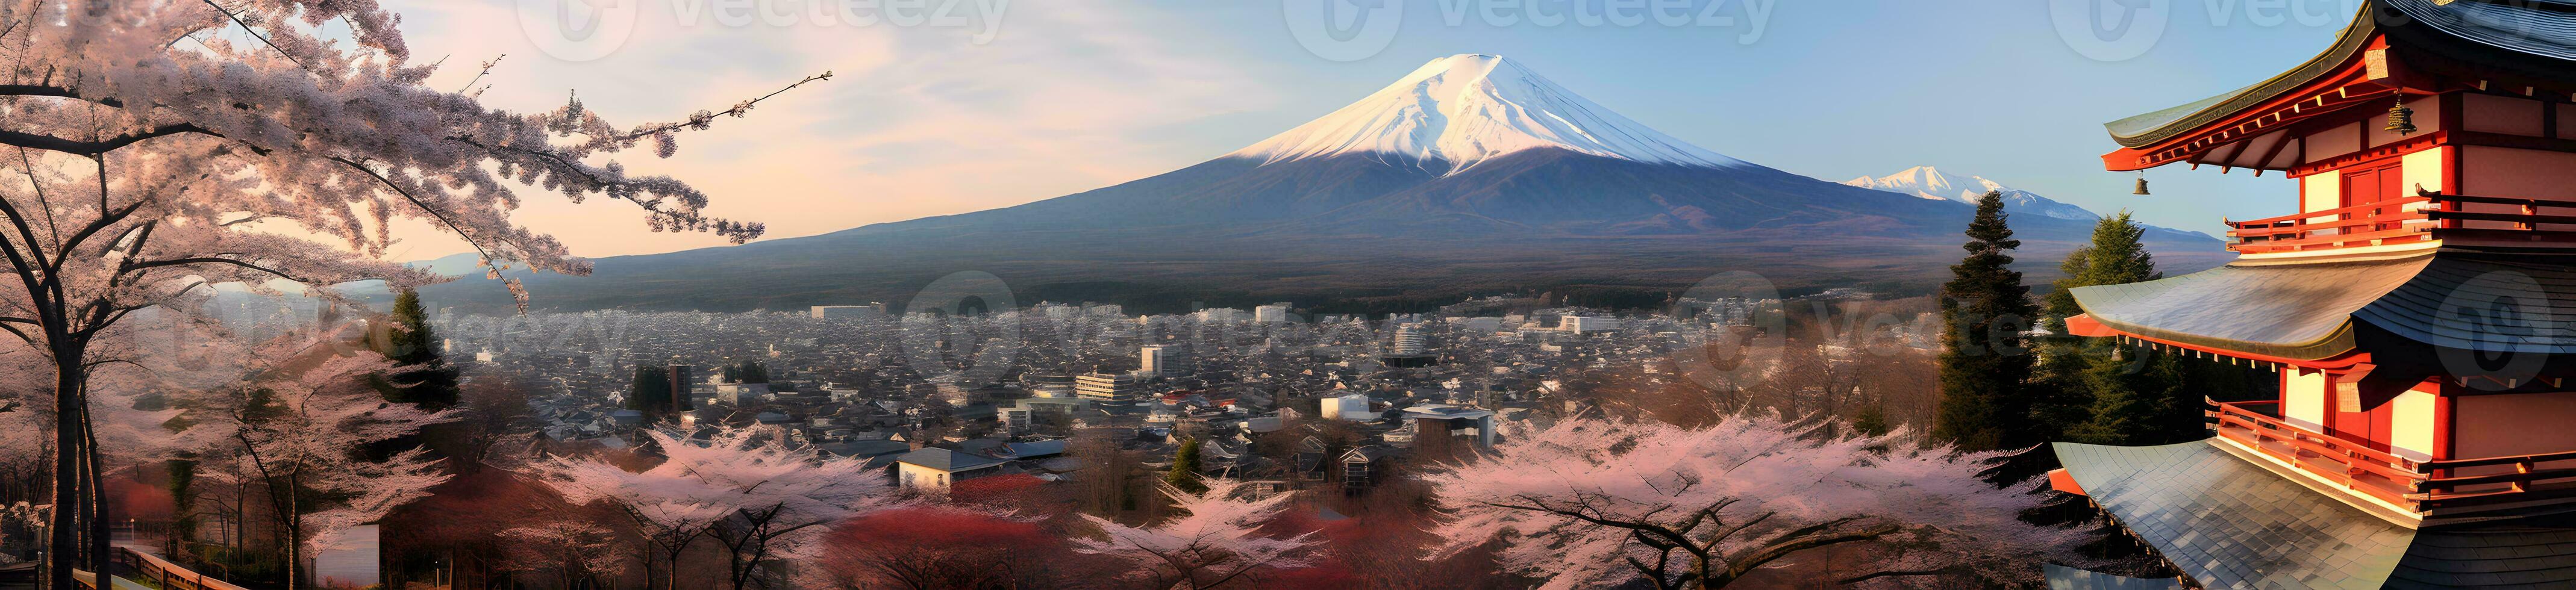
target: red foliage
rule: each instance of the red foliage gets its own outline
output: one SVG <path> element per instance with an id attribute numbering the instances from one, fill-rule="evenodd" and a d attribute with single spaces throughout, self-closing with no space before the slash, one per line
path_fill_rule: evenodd
<path id="1" fill-rule="evenodd" d="M 147 521 L 164 521 L 173 517 L 175 502 L 167 487 L 141 483 L 131 478 L 109 478 L 104 482 L 112 499 L 110 517 L 117 520 L 133 519 Z"/>
<path id="2" fill-rule="evenodd" d="M 821 564 L 839 584 L 850 587 L 965 588 L 1024 585 L 1019 583 L 1044 574 L 1030 569 L 1065 553 L 1062 541 L 1044 532 L 1039 524 L 956 508 L 930 507 L 883 511 L 842 522 L 829 534 Z"/>
<path id="3" fill-rule="evenodd" d="M 950 489 L 950 497 L 953 501 L 970 503 L 1005 499 L 1017 497 L 1049 483 L 1035 476 L 1024 474 L 1015 474 L 968 479 L 956 482 Z"/>

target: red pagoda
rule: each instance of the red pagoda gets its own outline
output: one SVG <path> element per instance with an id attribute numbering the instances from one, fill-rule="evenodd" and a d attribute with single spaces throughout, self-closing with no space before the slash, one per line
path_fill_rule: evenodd
<path id="1" fill-rule="evenodd" d="M 2576 587 L 2576 382 L 2576 219 L 2576 0 L 2364 0 L 2355 19 L 2325 52 L 2289 71 L 2230 93 L 2108 124 L 2118 149 L 2102 156 L 2108 170 L 2133 171 L 2175 164 L 2287 176 L 2299 186 L 2293 214 L 2228 223 L 2235 261 L 2210 271 L 2146 282 L 2074 289 L 2084 314 L 2067 320 L 2070 332 L 2211 359 L 2278 370 L 2278 399 L 2213 404 L 2214 438 L 2153 448 L 2055 444 L 2063 469 L 2050 475 L 2057 489 L 2084 495 L 2166 559 L 2193 586 L 2214 588 L 2333 588 Z M 2108 576 L 2051 567 L 2052 584 L 2062 587 L 2108 586 Z"/>

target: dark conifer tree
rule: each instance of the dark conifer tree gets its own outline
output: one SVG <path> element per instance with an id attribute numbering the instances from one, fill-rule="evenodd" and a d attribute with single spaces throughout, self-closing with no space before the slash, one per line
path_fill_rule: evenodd
<path id="1" fill-rule="evenodd" d="M 1165 477 L 1166 482 L 1182 490 L 1193 492 L 1202 492 L 1207 489 L 1200 479 L 1199 471 L 1201 467 L 1201 444 L 1196 438 L 1184 440 L 1175 454 L 1173 463 Z"/>
<path id="2" fill-rule="evenodd" d="M 1945 323 L 1939 379 L 1941 398 L 1932 436 L 1966 450 L 1990 450 L 2038 442 L 2027 425 L 2027 382 L 2034 370 L 2025 335 L 2038 313 L 2019 272 L 2010 269 L 2011 254 L 2021 243 L 2012 236 L 1999 192 L 1991 191 L 1979 198 L 1976 213 L 1967 229 L 1966 258 L 1952 267 L 1954 278 L 1944 286 L 1940 303 Z"/>
<path id="3" fill-rule="evenodd" d="M 674 390 L 666 367 L 654 366 L 638 366 L 626 399 L 626 408 L 643 412 L 648 422 L 660 420 L 666 410 L 673 408 Z"/>
<path id="4" fill-rule="evenodd" d="M 2069 255 L 2060 267 L 2065 276 L 2054 283 L 2054 290 L 2045 297 L 2047 308 L 2042 327 L 2053 334 L 2039 345 L 2038 375 L 2033 384 L 2031 421 L 2045 440 L 2061 440 L 2093 418 L 2097 397 L 2095 385 L 2101 376 L 2091 375 L 2099 362 L 2131 366 L 2122 359 L 2142 351 L 2115 351 L 2112 341 L 2067 335 L 2064 319 L 2082 313 L 2070 290 L 2090 286 L 2131 283 L 2162 278 L 2142 241 L 2144 227 L 2132 221 L 2129 211 L 2098 220 L 2091 243 Z M 2115 400 L 2111 405 L 2136 409 L 2131 400 Z"/>
<path id="5" fill-rule="evenodd" d="M 416 291 L 407 289 L 400 292 L 388 317 L 392 329 L 378 342 L 377 351 L 398 365 L 393 373 L 378 380 L 378 386 L 388 401 L 419 404 L 428 409 L 442 409 L 454 406 L 460 398 L 458 370 L 442 358 L 438 339 L 429 324 L 426 311 Z"/>

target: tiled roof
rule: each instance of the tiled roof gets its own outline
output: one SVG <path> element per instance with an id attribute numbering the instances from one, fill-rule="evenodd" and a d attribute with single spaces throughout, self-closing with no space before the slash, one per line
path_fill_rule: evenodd
<path id="1" fill-rule="evenodd" d="M 1002 460 L 967 454 L 936 447 L 916 450 L 901 456 L 896 460 L 901 462 L 949 472 L 959 472 L 996 466 L 1006 462 Z"/>
<path id="2" fill-rule="evenodd" d="M 2576 1 L 2563 0 L 2372 0 L 2364 3 L 2332 47 L 2300 65 L 2264 81 L 2209 98 L 2108 123 L 2106 127 L 2117 143 L 2132 148 L 2155 144 L 2282 95 L 2336 70 L 2357 57 L 2373 34 L 2384 33 L 2411 49 L 2452 61 L 2509 71 L 2527 78 L 2562 80 L 2576 73 Z"/>
<path id="3" fill-rule="evenodd" d="M 2181 584 L 2175 579 L 2155 579 L 2126 577 L 2050 564 L 2042 564 L 2048 590 L 2182 590 Z"/>
<path id="4" fill-rule="evenodd" d="M 2576 588 L 2576 516 L 2554 515 L 2513 520 L 2432 528 L 2421 531 L 2385 587 L 2392 588 Z"/>
<path id="5" fill-rule="evenodd" d="M 2536 254 L 2513 255 L 2442 253 L 2404 285 L 2357 311 L 2353 316 L 2408 339 L 2443 347 L 2488 352 L 2515 352 L 2553 354 L 2576 353 L 2576 317 L 2576 309 L 2566 301 L 2576 289 L 2576 256 Z"/>
<path id="6" fill-rule="evenodd" d="M 2186 574 L 2207 588 L 2336 588 L 2363 590 L 2382 587 L 2405 556 L 2415 532 L 2338 502 L 2200 441 L 2152 447 L 2124 447 L 2055 443 L 2054 450 L 2086 495 Z"/>
<path id="7" fill-rule="evenodd" d="M 2576 256 L 2442 252 L 2390 260 L 2261 265 L 2236 263 L 2189 275 L 2136 283 L 2082 287 L 2070 291 L 2091 318 L 2122 332 L 2180 343 L 2297 359 L 2322 359 L 2354 349 L 2354 318 L 2409 340 L 2442 347 L 2493 352 L 2576 353 L 2576 308 L 2564 307 L 2563 299 L 2576 288 Z"/>

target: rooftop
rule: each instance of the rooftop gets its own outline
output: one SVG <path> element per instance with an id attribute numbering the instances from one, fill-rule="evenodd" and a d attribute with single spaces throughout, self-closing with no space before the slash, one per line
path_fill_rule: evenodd
<path id="1" fill-rule="evenodd" d="M 1006 462 L 1001 459 L 973 455 L 935 447 L 916 450 L 898 457 L 898 462 L 954 473 L 998 466 Z"/>

